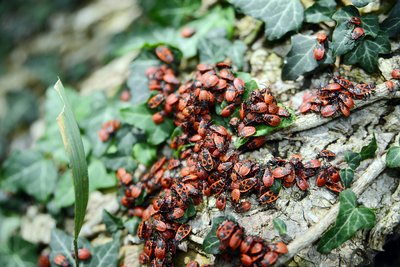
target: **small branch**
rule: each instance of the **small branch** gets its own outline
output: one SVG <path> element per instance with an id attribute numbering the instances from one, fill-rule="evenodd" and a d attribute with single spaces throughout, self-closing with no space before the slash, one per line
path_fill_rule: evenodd
<path id="1" fill-rule="evenodd" d="M 322 235 L 336 219 L 339 209 L 339 203 L 335 203 L 330 209 L 321 219 L 318 223 L 309 228 L 306 232 L 302 234 L 288 245 L 289 252 L 286 254 L 281 256 L 276 266 L 282 265 L 289 260 L 303 249 L 312 245 L 315 241 L 319 239 Z M 354 183 L 351 189 L 358 196 L 365 191 L 366 188 L 373 182 L 375 178 L 379 176 L 381 172 L 385 169 L 386 165 L 385 166 L 386 153 L 384 155 L 378 158 L 367 168 L 362 176 L 356 181 Z"/>
<path id="2" fill-rule="evenodd" d="M 320 116 L 319 114 L 311 113 L 312 114 L 300 115 L 296 121 L 293 125 L 280 131 L 268 136 L 268 140 L 281 140 L 285 136 L 289 134 L 303 131 L 311 129 L 327 123 L 336 118 L 341 117 L 341 115 L 336 116 L 327 118 Z M 400 98 L 400 92 L 390 93 L 384 83 L 377 86 L 375 93 L 369 99 L 365 100 L 355 100 L 355 107 L 352 111 L 363 107 L 373 103 L 380 100 L 392 99 L 396 98 Z"/>

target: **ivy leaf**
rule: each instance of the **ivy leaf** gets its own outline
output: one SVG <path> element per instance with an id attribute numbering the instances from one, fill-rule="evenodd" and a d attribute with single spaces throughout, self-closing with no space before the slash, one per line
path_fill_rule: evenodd
<path id="1" fill-rule="evenodd" d="M 140 224 L 141 220 L 141 218 L 135 216 L 131 218 L 130 218 L 124 223 L 124 227 L 128 230 L 129 234 L 134 235 L 138 234 L 137 233 L 137 229 L 139 224 Z"/>
<path id="2" fill-rule="evenodd" d="M 348 21 L 352 16 L 359 17 L 360 15 L 358 9 L 353 6 L 349 5 L 350 6 L 346 6 L 341 9 L 340 9 L 333 14 L 332 19 L 333 19 L 338 23 L 343 23 Z"/>
<path id="3" fill-rule="evenodd" d="M 400 168 L 400 147 L 398 146 L 393 146 L 391 147 L 390 147 L 387 153 L 386 160 L 386 166 L 390 168 Z"/>
<path id="4" fill-rule="evenodd" d="M 333 40 L 332 44 L 333 46 L 334 54 L 337 56 L 343 55 L 353 50 L 354 48 L 358 43 L 351 39 L 351 33 L 352 29 L 347 26 L 347 22 L 343 22 L 345 23 L 338 23 L 333 32 L 332 38 Z M 337 11 L 338 12 L 341 10 Z"/>
<path id="5" fill-rule="evenodd" d="M 54 229 L 51 231 L 51 235 L 50 246 L 51 250 L 50 259 L 54 259 L 55 255 L 62 254 L 68 259 L 69 265 L 67 266 L 75 267 L 76 265 L 75 259 L 72 256 L 74 238 L 70 235 L 58 229 Z M 91 244 L 86 239 L 80 238 L 77 241 L 79 247 L 83 247 L 87 248 L 92 251 Z M 90 264 L 86 262 L 80 262 L 80 266 L 87 266 Z M 89 262 L 93 262 L 93 258 L 92 260 Z"/>
<path id="6" fill-rule="evenodd" d="M 363 161 L 364 160 L 369 158 L 373 158 L 378 147 L 377 146 L 377 142 L 374 134 L 373 138 L 368 145 L 362 147 L 361 152 L 360 150 L 360 155 Z"/>
<path id="7" fill-rule="evenodd" d="M 332 21 L 331 17 L 335 11 L 336 7 L 337 4 L 336 4 L 335 0 L 321 0 L 317 1 L 311 6 L 307 9 L 306 9 L 304 14 L 305 16 L 305 21 L 309 23 L 318 23 L 328 21 Z"/>
<path id="8" fill-rule="evenodd" d="M 139 206 L 139 205 L 143 204 L 143 203 L 146 199 L 146 197 L 148 193 L 147 194 L 147 189 L 143 189 L 141 193 L 138 198 L 135 199 L 135 206 Z"/>
<path id="9" fill-rule="evenodd" d="M 58 208 L 61 208 L 70 206 L 75 203 L 75 198 L 73 186 L 72 174 L 69 170 L 62 175 L 57 184 L 53 201 L 54 205 Z"/>
<path id="10" fill-rule="evenodd" d="M 94 255 L 93 255 L 89 265 L 91 267 L 101 267 L 118 266 L 118 261 L 120 242 L 120 233 L 118 233 L 113 236 L 113 241 L 107 243 L 94 248 Z"/>
<path id="11" fill-rule="evenodd" d="M 111 233 L 115 233 L 119 230 L 122 230 L 124 227 L 123 223 L 121 219 L 109 213 L 107 210 L 103 209 L 102 218 L 103 223 L 106 225 L 106 229 Z"/>
<path id="12" fill-rule="evenodd" d="M 133 154 L 134 158 L 143 164 L 148 167 L 157 159 L 157 148 L 154 146 L 150 145 L 146 143 L 138 143 L 134 145 L 133 150 Z"/>
<path id="13" fill-rule="evenodd" d="M 294 110 L 288 107 L 284 108 L 290 113 L 290 117 L 286 118 L 282 117 L 279 125 L 274 127 L 266 124 L 263 124 L 255 126 L 257 132 L 253 135 L 255 136 L 265 136 L 277 130 L 286 128 L 292 125 L 296 120 L 296 116 Z M 283 107 L 280 103 L 278 106 Z"/>
<path id="14" fill-rule="evenodd" d="M 274 218 L 273 220 L 273 224 L 276 231 L 277 230 L 280 236 L 281 236 L 285 235 L 287 231 L 287 227 L 285 222 L 282 219 L 278 218 Z"/>
<path id="15" fill-rule="evenodd" d="M 345 187 L 345 188 L 349 188 L 354 178 L 354 171 L 352 169 L 346 168 L 348 169 L 344 169 L 340 170 L 340 177 Z"/>
<path id="16" fill-rule="evenodd" d="M 164 142 L 168 138 L 169 138 L 174 128 L 174 125 L 171 119 L 167 118 L 165 120 L 163 123 L 157 125 L 153 122 L 152 117 L 151 111 L 147 108 L 147 104 L 143 103 L 135 106 L 127 107 L 121 109 L 120 112 L 123 121 L 140 129 L 145 131 L 147 138 L 148 143 L 152 145 L 158 145 Z"/>
<path id="17" fill-rule="evenodd" d="M 4 216 L 0 211 L 0 250 L 6 247 L 10 237 L 15 236 L 15 231 L 19 228 L 21 221 L 20 217 L 16 216 Z"/>
<path id="18" fill-rule="evenodd" d="M 384 31 L 380 31 L 378 35 L 374 40 L 369 37 L 365 37 L 358 47 L 354 50 L 344 56 L 344 64 L 350 65 L 359 64 L 363 69 L 369 73 L 372 73 L 378 71 L 378 58 L 379 54 L 386 54 L 390 52 L 390 43 L 388 37 Z"/>
<path id="19" fill-rule="evenodd" d="M 361 8 L 367 5 L 372 2 L 374 1 L 372 0 L 352 0 L 353 5 L 359 8 Z"/>
<path id="20" fill-rule="evenodd" d="M 114 174 L 108 174 L 102 162 L 96 159 L 92 159 L 91 163 L 90 163 L 88 168 L 89 178 L 89 191 L 92 192 L 98 189 L 101 189 L 108 188 L 116 186 L 117 182 L 116 178 L 115 178 Z"/>
<path id="21" fill-rule="evenodd" d="M 338 247 L 346 241 L 353 237 L 356 232 L 361 229 L 371 229 L 375 224 L 375 215 L 372 210 L 362 206 L 358 206 L 356 196 L 350 189 L 340 192 L 340 203 L 339 212 L 334 226 L 329 229 L 320 239 L 317 250 L 321 253 L 327 254 L 333 249 Z"/>
<path id="22" fill-rule="evenodd" d="M 34 245 L 24 240 L 18 236 L 13 236 L 9 241 L 7 246 L 3 247 L 0 247 L 0 266 L 9 267 L 21 266 L 26 267 L 33 267 L 37 266 L 37 247 Z"/>
<path id="23" fill-rule="evenodd" d="M 189 202 L 189 204 L 187 209 L 186 209 L 183 217 L 182 217 L 175 221 L 182 224 L 183 224 L 187 222 L 190 218 L 196 215 L 196 212 L 193 201 L 190 197 Z"/>
<path id="24" fill-rule="evenodd" d="M 245 91 L 243 95 L 243 99 L 245 100 L 249 98 L 252 91 L 256 90 L 257 88 L 258 90 L 258 85 L 256 81 L 252 80 L 245 82 Z"/>
<path id="25" fill-rule="evenodd" d="M 127 171 L 132 172 L 137 168 L 137 162 L 133 159 L 132 155 L 122 155 L 118 153 L 114 153 L 112 154 L 107 154 L 106 156 L 102 157 L 102 161 L 105 167 L 109 170 L 116 171 L 120 168 L 122 167 L 126 169 Z"/>
<path id="26" fill-rule="evenodd" d="M 250 1 L 246 0 L 231 0 L 231 3 L 237 8 L 247 15 L 257 18 L 265 22 L 265 31 L 266 35 L 269 40 L 275 40 L 279 39 L 289 32 L 298 30 L 303 22 L 303 18 L 304 8 L 299 0 L 254 0 Z"/>
<path id="27" fill-rule="evenodd" d="M 245 43 L 243 41 L 239 40 L 235 40 L 227 49 L 226 52 L 226 56 L 232 60 L 233 65 L 237 66 L 238 69 L 242 69 L 244 64 L 244 56 L 247 49 L 247 47 Z"/>
<path id="28" fill-rule="evenodd" d="M 18 151 L 14 151 L 4 163 L 4 173 L 6 178 L 2 182 L 1 186 L 5 191 L 15 192 L 19 189 L 36 198 L 39 202 L 46 202 L 54 190 L 57 179 L 57 170 L 53 162 L 37 151 L 31 150 L 22 152 Z"/>
<path id="29" fill-rule="evenodd" d="M 392 38 L 397 36 L 400 35 L 400 3 L 398 0 L 392 9 L 389 15 L 381 24 L 381 28 L 386 32 L 388 36 Z"/>
<path id="30" fill-rule="evenodd" d="M 318 67 L 322 65 L 331 64 L 333 63 L 332 53 L 332 49 L 330 47 L 325 53 L 325 57 L 321 61 L 317 61 L 314 57 L 313 53 L 317 43 L 315 36 L 309 36 L 298 34 L 291 37 L 292 48 L 289 52 L 286 57 L 286 62 L 282 70 L 282 79 L 287 80 L 293 80 L 297 79 L 301 75 L 306 74 L 312 71 Z M 331 45 L 329 42 L 329 48 Z"/>
<path id="31" fill-rule="evenodd" d="M 275 179 L 273 185 L 271 187 L 271 191 L 272 191 L 277 195 L 278 195 L 282 187 L 282 184 L 281 179 Z"/>
<path id="32" fill-rule="evenodd" d="M 148 82 L 149 82 L 147 77 L 145 74 L 148 68 L 153 66 L 156 67 L 160 65 L 160 62 L 156 56 L 154 52 L 149 49 L 143 49 L 140 53 L 130 65 L 130 72 L 129 76 L 127 80 L 127 85 L 130 90 L 132 96 L 130 100 L 131 104 L 136 104 L 145 102 L 149 97 L 151 92 L 149 89 Z"/>
<path id="33" fill-rule="evenodd" d="M 213 218 L 212 226 L 210 230 L 206 236 L 205 237 L 203 243 L 203 249 L 206 253 L 215 255 L 220 253 L 219 246 L 220 246 L 220 242 L 216 234 L 216 232 L 220 224 L 224 221 L 231 218 L 227 216 L 221 216 Z"/>
<path id="34" fill-rule="evenodd" d="M 360 153 L 356 153 L 351 151 L 346 151 L 344 155 L 344 159 L 348 164 L 351 169 L 354 170 L 359 166 L 362 159 Z"/>
<path id="35" fill-rule="evenodd" d="M 177 27 L 194 15 L 196 10 L 200 9 L 201 1 L 199 0 L 190 0 L 192 1 L 182 0 L 159 1 L 155 0 L 140 0 L 139 3 L 145 13 L 150 19 L 159 23 L 163 25 L 171 25 Z"/>

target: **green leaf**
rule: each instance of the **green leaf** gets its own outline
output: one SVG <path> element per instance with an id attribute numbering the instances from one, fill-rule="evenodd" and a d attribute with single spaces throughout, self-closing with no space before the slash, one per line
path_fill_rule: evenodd
<path id="1" fill-rule="evenodd" d="M 273 220 L 273 224 L 276 231 L 277 230 L 280 236 L 281 236 L 285 235 L 287 231 L 287 227 L 285 222 L 282 219 L 278 218 L 274 218 Z"/>
<path id="2" fill-rule="evenodd" d="M 118 232 L 117 234 L 113 236 L 113 241 L 106 243 L 106 244 L 95 247 L 94 251 L 94 255 L 93 255 L 89 265 L 91 267 L 101 267 L 118 266 L 118 261 L 120 242 L 120 235 Z"/>
<path id="3" fill-rule="evenodd" d="M 20 189 L 30 195 L 35 197 L 39 201 L 43 202 L 47 201 L 53 191 L 54 191 L 57 179 L 57 170 L 54 164 L 51 160 L 47 159 L 39 152 L 32 150 L 28 150 L 23 152 L 17 151 L 12 152 L 11 156 L 4 162 L 4 173 L 6 178 L 2 182 L 1 186 L 4 190 L 14 192 Z"/>
<path id="4" fill-rule="evenodd" d="M 379 21 L 377 15 L 368 14 L 368 15 L 361 17 L 362 25 L 362 29 L 363 27 L 366 36 L 370 36 L 373 38 L 375 38 L 379 33 L 380 29 L 379 25 Z"/>
<path id="5" fill-rule="evenodd" d="M 275 194 L 279 194 L 280 191 L 282 187 L 282 184 L 281 179 L 275 179 L 273 185 L 272 184 L 271 189 Z"/>
<path id="6" fill-rule="evenodd" d="M 10 238 L 11 237 L 15 235 L 15 231 L 19 228 L 21 220 L 18 216 L 4 216 L 0 211 L 0 250 L 5 247 L 6 247 Z"/>
<path id="7" fill-rule="evenodd" d="M 351 151 L 346 151 L 344 155 L 344 159 L 348 164 L 351 169 L 354 170 L 359 166 L 361 161 L 362 161 L 362 157 L 361 157 L 360 153 L 356 153 Z"/>
<path id="8" fill-rule="evenodd" d="M 57 229 L 53 229 L 51 232 L 51 236 L 50 245 L 51 250 L 50 259 L 54 259 L 55 255 L 62 254 L 68 259 L 69 265 L 67 266 L 73 267 L 77 266 L 75 260 L 72 256 L 73 246 L 74 240 L 72 236 L 61 230 Z M 92 251 L 91 244 L 86 239 L 80 238 L 77 241 L 77 245 L 79 248 L 83 247 L 87 248 Z M 79 266 L 87 266 L 90 265 L 86 262 L 80 262 Z M 93 262 L 93 258 L 92 260 L 89 262 Z M 95 255 L 92 255 L 92 259 L 93 257 Z"/>
<path id="9" fill-rule="evenodd" d="M 250 81 L 245 81 L 245 91 L 243 95 L 243 99 L 245 100 L 249 98 L 252 91 L 253 91 L 259 88 L 259 87 L 256 81 L 252 80 L 248 80 Z"/>
<path id="10" fill-rule="evenodd" d="M 390 168 L 400 168 L 400 147 L 398 146 L 393 146 L 389 148 L 386 158 L 386 166 Z"/>
<path id="11" fill-rule="evenodd" d="M 90 163 L 88 168 L 89 178 L 89 191 L 92 192 L 98 189 L 101 189 L 108 188 L 116 186 L 117 182 L 117 179 L 116 179 L 114 174 L 109 174 L 106 170 L 104 165 L 101 161 L 94 159 L 92 159 L 91 163 Z"/>
<path id="12" fill-rule="evenodd" d="M 105 156 L 102 157 L 102 161 L 105 167 L 109 170 L 116 171 L 120 168 L 122 167 L 126 169 L 128 171 L 133 172 L 137 167 L 137 163 L 133 158 L 131 155 L 120 155 L 119 153 L 115 153 L 113 154 L 109 154 Z"/>
<path id="13" fill-rule="evenodd" d="M 257 130 L 254 136 L 265 136 L 271 133 L 272 132 L 277 131 L 277 130 L 286 128 L 290 126 L 296 121 L 296 117 L 295 113 L 291 108 L 287 107 L 284 108 L 290 113 L 290 117 L 286 118 L 282 117 L 279 125 L 274 127 L 275 126 L 272 126 L 265 124 L 255 126 L 256 130 Z M 278 104 L 278 106 L 283 107 L 281 104 Z"/>
<path id="14" fill-rule="evenodd" d="M 203 243 L 203 249 L 206 253 L 215 255 L 220 253 L 219 246 L 220 246 L 220 242 L 216 234 L 216 232 L 219 226 L 226 218 L 225 216 L 221 216 L 213 218 L 213 221 L 211 229 L 205 237 Z"/>
<path id="15" fill-rule="evenodd" d="M 336 7 L 337 4 L 336 4 L 335 0 L 321 0 L 317 1 L 311 6 L 307 9 L 306 9 L 304 14 L 305 16 L 305 21 L 309 23 L 318 23 L 328 21 L 332 21 L 331 17 L 335 11 Z"/>
<path id="16" fill-rule="evenodd" d="M 359 8 L 361 8 L 367 5 L 372 2 L 374 1 L 372 0 L 352 0 L 353 5 Z"/>
<path id="17" fill-rule="evenodd" d="M 67 171 L 62 175 L 57 184 L 57 186 L 55 192 L 54 200 L 53 201 L 55 206 L 59 208 L 67 207 L 75 203 L 75 196 L 74 192 L 72 175 L 71 171 Z"/>
<path id="18" fill-rule="evenodd" d="M 168 138 L 169 138 L 174 128 L 174 125 L 171 119 L 166 118 L 164 122 L 158 125 L 155 124 L 152 119 L 152 114 L 145 103 L 138 105 L 124 108 L 120 110 L 121 116 L 123 121 L 145 131 L 148 138 L 148 143 L 152 145 L 158 145 L 164 142 Z"/>
<path id="19" fill-rule="evenodd" d="M 143 49 L 140 53 L 130 65 L 130 74 L 127 80 L 127 85 L 130 90 L 132 96 L 130 101 L 132 104 L 136 104 L 145 102 L 149 97 L 151 92 L 149 89 L 148 82 L 149 82 L 147 77 L 145 74 L 148 68 L 153 66 L 156 67 L 160 65 L 160 62 L 156 56 L 153 49 Z"/>
<path id="20" fill-rule="evenodd" d="M 122 230 L 124 227 L 123 223 L 121 219 L 109 213 L 107 210 L 103 209 L 102 218 L 102 219 L 106 226 L 106 228 L 111 234 L 115 233 L 119 230 Z"/>
<path id="21" fill-rule="evenodd" d="M 386 32 L 388 36 L 392 38 L 400 35 L 400 1 L 397 1 L 395 5 L 393 7 L 389 15 L 381 24 L 381 28 Z"/>
<path id="22" fill-rule="evenodd" d="M 225 33 L 229 39 L 233 34 L 235 16 L 233 8 L 222 8 L 219 6 L 207 11 L 204 15 L 195 20 L 193 20 L 183 26 L 194 29 L 195 31 L 194 35 L 189 38 L 183 38 L 181 35 L 181 28 L 175 28 L 167 27 L 146 23 L 136 25 L 131 35 L 132 37 L 123 44 L 122 48 L 117 49 L 116 55 L 121 55 L 126 53 L 129 51 L 142 48 L 146 44 L 151 44 L 164 43 L 179 48 L 185 58 L 190 58 L 196 56 L 199 42 L 208 36 L 211 31 L 215 31 Z"/>
<path id="23" fill-rule="evenodd" d="M 369 158 L 373 158 L 378 147 L 377 146 L 377 142 L 374 134 L 373 137 L 373 138 L 368 145 L 362 147 L 361 152 L 360 150 L 360 155 L 363 161 L 364 160 Z"/>
<path id="24" fill-rule="evenodd" d="M 322 60 L 318 61 L 314 58 L 314 54 L 313 53 L 317 43 L 315 36 L 309 36 L 298 34 L 291 37 L 292 48 L 289 52 L 286 57 L 286 63 L 283 67 L 282 72 L 282 78 L 285 80 L 293 80 L 297 79 L 301 75 L 306 74 L 314 70 L 318 67 L 322 65 L 333 64 L 332 49 L 330 48 L 325 51 L 325 56 Z M 329 48 L 332 45 L 329 43 Z"/>
<path id="25" fill-rule="evenodd" d="M 354 171 L 352 169 L 346 168 L 348 169 L 344 169 L 340 170 L 340 177 L 342 181 L 345 188 L 349 188 L 354 178 Z"/>
<path id="26" fill-rule="evenodd" d="M 78 126 L 68 101 L 65 95 L 64 88 L 60 80 L 58 80 L 54 87 L 59 94 L 64 104 L 62 111 L 57 118 L 57 122 L 59 126 L 66 152 L 70 160 L 70 167 L 72 171 L 72 175 L 74 182 L 75 201 L 74 234 L 74 247 L 76 255 L 77 253 L 77 242 L 80 230 L 83 224 L 88 200 L 89 188 L 88 169 L 83 145 Z"/>
<path id="27" fill-rule="evenodd" d="M 337 24 L 333 32 L 332 40 L 333 38 L 332 46 L 333 44 L 334 55 L 338 56 L 343 55 L 353 50 L 354 48 L 358 43 L 351 39 L 351 34 L 352 28 L 347 27 L 347 23 L 348 22 L 344 23 Z"/>
<path id="28" fill-rule="evenodd" d="M 18 236 L 13 236 L 9 241 L 7 247 L 0 248 L 0 266 L 5 267 L 33 267 L 37 266 L 37 247 L 34 245 L 24 240 Z"/>
<path id="29" fill-rule="evenodd" d="M 140 224 L 141 220 L 141 218 L 135 216 L 131 218 L 130 218 L 124 223 L 124 227 L 128 230 L 129 234 L 134 235 L 138 234 L 137 233 L 137 229 L 139 224 Z"/>
<path id="30" fill-rule="evenodd" d="M 233 42 L 231 42 L 224 37 L 211 37 L 199 40 L 198 50 L 201 62 L 210 63 L 216 63 L 222 61 L 229 57 L 232 61 L 233 65 L 237 66 L 239 70 L 243 67 L 245 58 L 244 55 L 247 49 L 247 47 L 242 40 L 236 40 Z"/>
<path id="31" fill-rule="evenodd" d="M 138 198 L 135 199 L 135 206 L 139 206 L 139 205 L 143 204 L 146 199 L 147 195 L 148 194 L 147 189 L 143 189 L 141 193 Z"/>
<path id="32" fill-rule="evenodd" d="M 289 32 L 298 30 L 303 22 L 303 18 L 304 8 L 299 0 L 254 0 L 250 1 L 246 0 L 229 0 L 233 5 L 247 15 L 257 18 L 265 22 L 265 31 L 266 35 L 269 40 L 275 40 L 279 39 Z"/>
<path id="33" fill-rule="evenodd" d="M 186 209 L 183 217 L 182 217 L 175 221 L 182 224 L 183 224 L 187 222 L 190 218 L 196 215 L 196 212 L 193 201 L 190 197 L 189 202 L 189 204 L 187 209 Z"/>
<path id="34" fill-rule="evenodd" d="M 350 189 L 340 192 L 340 203 L 339 212 L 334 226 L 329 229 L 320 239 L 317 250 L 321 253 L 329 253 L 333 249 L 338 247 L 346 241 L 353 237 L 358 230 L 363 229 L 371 229 L 375 224 L 375 215 L 372 210 L 362 206 L 357 206 L 357 197 Z"/>
<path id="35" fill-rule="evenodd" d="M 148 167 L 150 167 L 153 162 L 157 159 L 157 148 L 154 146 L 150 145 L 146 143 L 138 143 L 134 145 L 133 150 L 133 154 L 134 158 L 143 164 Z"/>
<path id="36" fill-rule="evenodd" d="M 354 16 L 357 17 L 361 16 L 360 15 L 358 9 L 353 6 L 349 5 L 350 6 L 346 6 L 341 9 L 340 9 L 333 14 L 332 19 L 334 19 L 337 23 L 341 23 L 345 22 L 347 23 L 349 19 Z"/>
<path id="37" fill-rule="evenodd" d="M 201 4 L 201 0 L 172 0 L 168 1 L 148 0 L 140 0 L 139 3 L 146 15 L 153 21 L 155 21 L 163 25 L 171 25 L 175 27 L 179 26 L 186 21 L 195 14 L 195 11 L 199 9 Z"/>
<path id="38" fill-rule="evenodd" d="M 350 65 L 354 65 L 358 63 L 363 69 L 369 73 L 377 72 L 378 68 L 378 60 L 379 54 L 386 54 L 390 52 L 390 43 L 388 38 L 385 32 L 380 31 L 378 35 L 374 40 L 369 37 L 364 38 L 363 40 L 357 48 L 344 56 L 344 64 Z"/>

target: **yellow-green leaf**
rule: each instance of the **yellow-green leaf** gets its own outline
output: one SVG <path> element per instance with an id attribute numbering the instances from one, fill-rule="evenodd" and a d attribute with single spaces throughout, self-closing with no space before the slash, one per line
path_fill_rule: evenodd
<path id="1" fill-rule="evenodd" d="M 78 126 L 74 115 L 65 94 L 63 85 L 59 79 L 54 87 L 58 93 L 63 103 L 62 111 L 57 118 L 57 122 L 59 126 L 65 149 L 67 153 L 74 183 L 75 199 L 75 216 L 74 220 L 75 224 L 74 233 L 74 244 L 76 254 L 77 252 L 77 241 L 81 228 L 83 224 L 88 200 L 89 189 L 88 170 L 84 149 Z"/>

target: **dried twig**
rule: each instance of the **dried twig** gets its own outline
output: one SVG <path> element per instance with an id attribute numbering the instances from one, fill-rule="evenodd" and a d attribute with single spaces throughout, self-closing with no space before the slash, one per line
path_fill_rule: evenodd
<path id="1" fill-rule="evenodd" d="M 332 117 L 326 118 L 323 117 L 318 114 L 312 114 L 300 115 L 296 121 L 293 125 L 280 131 L 268 136 L 268 140 L 280 140 L 289 134 L 303 131 L 308 130 L 327 123 L 336 118 L 341 117 L 340 115 Z M 384 83 L 377 86 L 375 94 L 370 97 L 369 99 L 365 100 L 355 100 L 355 106 L 354 110 L 365 106 L 373 103 L 377 101 L 382 100 L 396 98 L 400 98 L 400 92 L 393 93 L 389 93 L 389 91 Z"/>
<path id="2" fill-rule="evenodd" d="M 331 208 L 321 219 L 318 223 L 309 228 L 306 232 L 302 234 L 288 245 L 289 252 L 281 257 L 278 262 L 278 266 L 283 264 L 289 260 L 294 256 L 300 251 L 305 248 L 311 246 L 315 241 L 319 239 L 322 235 L 336 219 L 339 209 L 339 203 L 337 203 L 331 207 Z M 366 169 L 364 173 L 353 185 L 351 189 L 358 196 L 365 191 L 366 188 L 373 182 L 375 178 L 379 176 L 381 172 L 385 169 L 385 164 L 386 154 L 379 157 Z"/>

